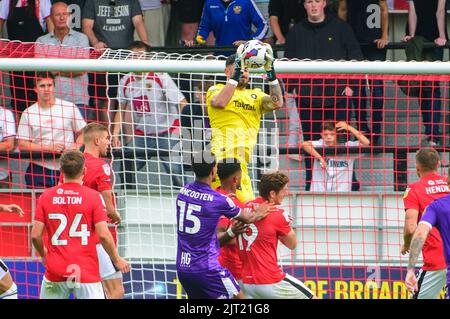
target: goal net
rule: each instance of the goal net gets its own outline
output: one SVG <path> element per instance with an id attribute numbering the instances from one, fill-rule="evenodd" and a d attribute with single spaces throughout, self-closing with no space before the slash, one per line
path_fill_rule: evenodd
<path id="1" fill-rule="evenodd" d="M 276 61 L 277 70 L 283 83 L 285 103 L 281 109 L 264 115 L 249 166 L 249 173 L 255 195 L 261 174 L 273 170 L 285 171 L 290 178 L 289 193 L 282 206 L 292 217 L 299 244 L 293 252 L 279 246 L 279 259 L 285 271 L 305 282 L 319 298 L 410 298 L 403 283 L 406 272 L 407 257 L 400 254 L 403 237 L 404 206 L 403 196 L 408 184 L 418 181 L 415 166 L 415 153 L 421 146 L 435 146 L 441 157 L 440 175 L 447 175 L 448 158 L 447 139 L 448 124 L 447 100 L 449 76 L 445 75 L 417 75 L 412 66 L 402 74 L 381 75 L 377 71 L 370 73 L 365 63 L 359 71 L 348 72 L 342 65 L 339 73 L 320 70 L 306 73 L 299 66 L 308 66 L 301 61 L 286 65 L 284 61 Z M 118 228 L 120 254 L 132 263 L 132 271 L 124 276 L 125 298 L 186 298 L 176 275 L 176 227 L 175 200 L 180 186 L 193 180 L 190 158 L 193 152 L 210 147 L 211 132 L 205 100 L 209 87 L 227 81 L 221 69 L 205 67 L 212 61 L 219 61 L 224 69 L 224 60 L 219 57 L 187 54 L 149 53 L 141 54 L 125 50 L 99 52 L 78 48 L 56 48 L 39 45 L 5 41 L 0 43 L 0 58 L 16 58 L 79 59 L 96 59 L 99 64 L 113 61 L 116 72 L 101 73 L 89 66 L 80 73 L 80 66 L 71 72 L 57 72 L 55 94 L 76 105 L 86 122 L 96 121 L 109 126 L 113 146 L 108 157 L 114 171 L 117 206 L 123 220 Z M 23 218 L 0 212 L 0 257 L 6 262 L 19 288 L 19 298 L 37 298 L 44 269 L 30 243 L 30 232 L 36 201 L 43 189 L 31 186 L 27 178 L 47 177 L 45 172 L 27 171 L 30 163 L 45 159 L 56 164 L 59 154 L 24 151 L 17 147 L 12 150 L 0 149 L 0 158 L 11 177 L 0 192 L 1 203 L 15 202 L 25 208 L 27 215 Z M 0 96 L 4 110 L 3 121 L 14 125 L 14 135 L 3 128 L 3 138 L 20 134 L 18 127 L 23 111 L 37 101 L 33 85 L 36 72 L 2 68 L 2 89 Z M 366 136 L 371 145 L 363 146 L 365 142 L 349 129 L 336 132 L 336 145 L 327 147 L 320 142 L 323 122 L 335 123 L 344 121 Z M 317 151 L 326 159 L 327 168 L 318 172 L 312 157 L 302 150 L 302 142 L 313 140 Z M 252 72 L 248 86 L 268 93 L 268 86 L 263 74 Z M 172 66 L 166 70 L 146 68 L 147 63 L 157 66 L 169 61 Z M 188 66 L 198 67 L 198 61 L 206 66 L 193 72 L 182 71 Z M 128 62 L 136 60 L 143 63 L 140 70 Z M 395 69 L 401 65 L 393 62 L 389 68 Z"/>

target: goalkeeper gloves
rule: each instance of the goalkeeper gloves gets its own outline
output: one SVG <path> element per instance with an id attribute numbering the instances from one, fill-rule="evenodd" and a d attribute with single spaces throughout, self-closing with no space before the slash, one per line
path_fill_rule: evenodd
<path id="1" fill-rule="evenodd" d="M 243 72 L 242 63 L 242 59 L 239 55 L 238 58 L 237 56 L 234 63 L 235 67 L 234 72 L 231 78 L 233 80 L 239 83 L 241 77 Z"/>
<path id="2" fill-rule="evenodd" d="M 273 82 L 273 81 L 277 80 L 276 74 L 273 65 L 274 60 L 273 51 L 270 45 L 268 44 L 264 44 L 267 46 L 266 57 L 266 62 L 264 66 L 267 76 L 269 82 Z"/>

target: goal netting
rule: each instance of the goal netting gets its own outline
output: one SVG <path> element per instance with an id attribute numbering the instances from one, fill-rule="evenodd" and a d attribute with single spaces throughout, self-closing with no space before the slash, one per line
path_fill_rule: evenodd
<path id="1" fill-rule="evenodd" d="M 303 281 L 321 298 L 410 298 L 403 283 L 406 272 L 407 257 L 400 254 L 403 237 L 404 204 L 403 195 L 407 185 L 418 180 L 415 167 L 415 152 L 422 146 L 435 146 L 441 157 L 440 173 L 447 176 L 448 156 L 447 142 L 448 122 L 447 100 L 449 76 L 442 73 L 422 75 L 411 66 L 403 72 L 395 71 L 405 64 L 391 62 L 385 74 L 369 70 L 369 63 L 351 69 L 326 63 L 277 61 L 279 77 L 283 81 L 285 104 L 279 111 L 266 114 L 262 120 L 257 143 L 249 164 L 249 172 L 255 196 L 260 175 L 277 168 L 290 176 L 289 193 L 282 206 L 291 214 L 299 243 L 294 252 L 279 246 L 279 258 L 284 270 Z M 93 60 L 112 63 L 116 72 L 96 72 L 95 66 L 57 73 L 55 93 L 77 106 L 87 122 L 96 121 L 109 125 L 113 147 L 108 158 L 114 171 L 117 205 L 123 219 L 119 227 L 119 253 L 132 263 L 132 271 L 124 277 L 126 298 L 186 298 L 177 280 L 175 267 L 176 247 L 175 198 L 180 186 L 194 179 L 189 160 L 192 152 L 210 147 L 211 133 L 205 99 L 208 88 L 227 79 L 221 69 L 205 67 L 213 61 L 225 66 L 223 57 L 155 52 L 140 54 L 125 50 L 99 52 L 80 48 L 59 48 L 7 41 L 1 41 L 0 58 L 31 58 Z M 1 203 L 14 202 L 25 207 L 27 214 L 24 218 L 0 213 L 0 256 L 8 265 L 19 288 L 19 298 L 38 298 L 43 269 L 30 242 L 30 232 L 36 200 L 43 189 L 28 186 L 26 176 L 46 173 L 27 172 L 30 161 L 44 160 L 57 162 L 58 154 L 23 151 L 17 148 L 9 151 L 0 147 L 0 159 L 11 178 L 0 191 Z M 24 71 L 2 65 L 1 105 L 5 110 L 0 121 L 14 125 L 14 135 L 3 127 L 3 138 L 16 135 L 22 112 L 36 101 L 33 81 L 42 65 L 24 67 Z M 336 138 L 338 146 L 328 147 L 316 142 L 316 148 L 328 162 L 328 169 L 321 172 L 319 183 L 314 162 L 301 146 L 305 140 L 320 140 L 322 123 L 344 121 L 364 133 L 371 146 L 362 146 L 351 132 L 338 132 Z M 249 86 L 268 93 L 269 89 L 262 73 L 251 73 Z M 167 70 L 146 68 L 147 65 L 157 66 L 171 64 Z M 317 70 L 305 71 L 310 66 L 321 66 Z M 196 72 L 181 71 L 191 66 Z M 331 67 L 330 71 L 323 71 L 323 64 Z M 314 183 L 320 184 L 323 189 L 314 187 Z"/>

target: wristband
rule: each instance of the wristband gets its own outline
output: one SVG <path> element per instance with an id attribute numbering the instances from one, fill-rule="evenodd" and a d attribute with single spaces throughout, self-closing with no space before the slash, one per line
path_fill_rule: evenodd
<path id="1" fill-rule="evenodd" d="M 233 79 L 230 79 L 226 82 L 229 84 L 234 85 L 232 86 L 237 86 L 238 85 L 238 81 L 237 81 Z"/>
<path id="2" fill-rule="evenodd" d="M 276 79 L 272 81 L 269 81 L 269 85 L 279 85 L 279 83 L 278 79 Z"/>
<path id="3" fill-rule="evenodd" d="M 229 228 L 228 228 L 226 233 L 227 233 L 230 238 L 232 238 L 236 237 L 236 234 L 232 231 L 231 227 Z"/>

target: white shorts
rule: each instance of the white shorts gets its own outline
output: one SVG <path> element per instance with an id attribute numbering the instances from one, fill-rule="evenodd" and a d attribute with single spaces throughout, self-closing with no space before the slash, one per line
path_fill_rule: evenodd
<path id="1" fill-rule="evenodd" d="M 0 280 L 2 280 L 8 272 L 9 271 L 8 268 L 4 262 L 0 259 Z"/>
<path id="2" fill-rule="evenodd" d="M 40 295 L 40 299 L 68 299 L 71 293 L 78 299 L 106 299 L 101 282 L 91 283 L 76 283 L 68 281 L 64 282 L 53 282 L 46 280 L 45 275 L 42 281 Z"/>
<path id="3" fill-rule="evenodd" d="M 301 281 L 286 273 L 286 277 L 278 283 L 270 284 L 243 284 L 241 287 L 246 298 L 251 299 L 313 299 L 313 294 L 310 289 L 305 286 Z"/>
<path id="4" fill-rule="evenodd" d="M 99 269 L 102 280 L 121 279 L 122 277 L 122 273 L 116 269 L 109 256 L 101 244 L 97 244 L 96 246 L 99 262 Z"/>
<path id="5" fill-rule="evenodd" d="M 434 271 L 420 269 L 417 275 L 417 282 L 418 290 L 413 296 L 414 299 L 438 299 L 442 291 L 446 286 L 447 283 L 446 278 L 447 269 L 443 269 Z"/>

